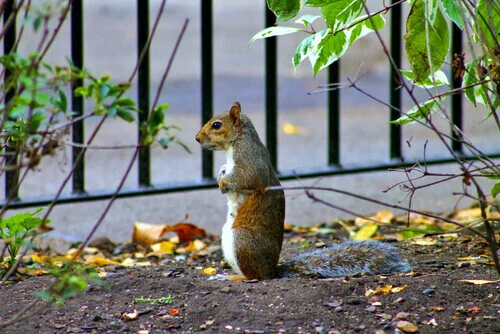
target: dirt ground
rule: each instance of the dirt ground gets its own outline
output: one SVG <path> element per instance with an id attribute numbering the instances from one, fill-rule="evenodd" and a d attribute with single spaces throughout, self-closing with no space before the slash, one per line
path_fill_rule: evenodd
<path id="1" fill-rule="evenodd" d="M 229 269 L 221 268 L 222 253 L 219 248 L 203 257 L 190 256 L 176 263 L 174 256 L 161 258 L 158 265 L 143 267 L 107 266 L 103 268 L 107 273 L 104 279 L 109 286 L 91 285 L 86 291 L 69 300 L 61 308 L 40 301 L 27 318 L 0 331 L 6 333 L 151 333 L 174 332 L 270 333 L 279 332 L 302 333 L 390 333 L 407 332 L 432 333 L 500 333 L 500 281 L 477 286 L 460 280 L 499 280 L 490 261 L 477 256 L 487 253 L 486 244 L 468 235 L 454 238 L 435 237 L 436 244 L 419 245 L 409 241 L 396 243 L 413 267 L 412 273 L 387 276 L 365 276 L 331 279 L 310 278 L 236 282 L 215 280 L 201 272 L 201 268 L 214 266 L 219 274 L 230 273 Z M 35 298 L 34 294 L 48 285 L 52 279 L 46 275 L 26 279 L 0 288 L 0 293 L 4 302 L 0 304 L 0 322 L 7 320 Z M 310 243 L 298 242 L 295 234 L 286 238 L 282 258 L 286 259 L 305 249 L 335 242 L 339 236 L 329 235 L 299 236 Z M 367 291 L 378 287 L 380 294 L 368 295 Z M 169 295 L 172 303 L 162 303 Z M 134 320 L 127 320 L 125 314 L 129 314 Z"/>

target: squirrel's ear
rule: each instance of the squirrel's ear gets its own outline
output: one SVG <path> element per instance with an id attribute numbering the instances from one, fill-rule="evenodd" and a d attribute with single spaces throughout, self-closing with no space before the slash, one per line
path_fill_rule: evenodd
<path id="1" fill-rule="evenodd" d="M 230 116 L 234 119 L 235 123 L 236 126 L 239 127 L 241 126 L 241 120 L 240 116 L 241 112 L 241 106 L 239 102 L 234 102 L 229 112 Z"/>

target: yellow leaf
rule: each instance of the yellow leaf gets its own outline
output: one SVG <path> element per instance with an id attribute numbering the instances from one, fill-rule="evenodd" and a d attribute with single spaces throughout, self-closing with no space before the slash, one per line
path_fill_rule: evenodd
<path id="1" fill-rule="evenodd" d="M 359 240 L 365 240 L 369 239 L 375 234 L 378 229 L 378 225 L 375 223 L 371 222 L 366 224 L 358 230 L 352 238 L 352 239 Z"/>
<path id="2" fill-rule="evenodd" d="M 392 293 L 397 293 L 403 290 L 407 287 L 407 284 L 404 285 L 399 287 L 394 287 L 389 291 Z"/>
<path id="3" fill-rule="evenodd" d="M 419 330 L 417 326 L 407 321 L 398 321 L 396 325 L 397 329 L 407 333 L 413 333 L 418 331 Z"/>
<path id="4" fill-rule="evenodd" d="M 292 135 L 301 135 L 305 134 L 306 131 L 302 128 L 294 125 L 288 122 L 285 122 L 282 126 L 282 130 L 285 134 Z"/>
<path id="5" fill-rule="evenodd" d="M 472 284 L 477 285 L 491 284 L 500 282 L 500 278 L 499 280 L 493 280 L 495 281 L 487 280 L 460 280 L 458 281 L 468 283 Z"/>
<path id="6" fill-rule="evenodd" d="M 48 256 L 42 255 L 44 256 L 41 256 L 37 254 L 34 253 L 30 256 L 32 260 L 33 261 L 37 263 L 44 263 L 46 261 L 47 257 Z"/>
<path id="7" fill-rule="evenodd" d="M 385 223 L 387 224 L 391 222 L 391 221 L 394 217 L 394 215 L 391 211 L 387 210 L 382 210 L 378 211 L 376 216 L 372 217 L 374 219 L 380 222 Z"/>
<path id="8" fill-rule="evenodd" d="M 153 251 L 159 253 L 163 255 L 168 254 L 173 254 L 176 247 L 176 244 L 172 243 L 168 241 L 161 241 L 161 242 L 153 244 L 150 247 Z"/>
<path id="9" fill-rule="evenodd" d="M 202 274 L 205 275 L 215 275 L 217 271 L 216 270 L 215 268 L 210 267 L 202 269 Z"/>
<path id="10" fill-rule="evenodd" d="M 103 257 L 95 256 L 93 257 L 85 258 L 85 263 L 89 264 L 93 264 L 98 266 L 115 265 L 120 265 L 120 263 L 116 261 L 111 260 Z"/>
<path id="11" fill-rule="evenodd" d="M 410 242 L 415 245 L 425 246 L 429 246 L 434 245 L 437 243 L 437 239 L 435 238 L 427 237 L 429 238 L 422 238 L 414 239 Z"/>

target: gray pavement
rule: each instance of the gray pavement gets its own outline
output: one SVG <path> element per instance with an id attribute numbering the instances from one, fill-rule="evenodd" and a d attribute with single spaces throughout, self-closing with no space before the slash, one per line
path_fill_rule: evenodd
<path id="1" fill-rule="evenodd" d="M 161 74 L 168 60 L 176 37 L 185 18 L 190 18 L 189 27 L 159 101 L 171 103 L 171 109 L 167 114 L 167 122 L 182 127 L 179 137 L 194 153 L 189 155 L 178 145 L 165 150 L 154 148 L 152 159 L 153 184 L 200 180 L 200 148 L 193 139 L 200 126 L 200 76 L 199 1 L 169 1 L 151 50 L 152 95 L 156 93 Z M 216 0 L 214 8 L 215 40 L 214 56 L 215 86 L 214 106 L 217 111 L 228 108 L 233 101 L 240 101 L 244 110 L 253 119 L 260 134 L 264 133 L 264 115 L 263 42 L 257 42 L 248 49 L 247 42 L 263 25 L 263 1 L 242 1 Z M 306 95 L 325 82 L 325 73 L 313 78 L 307 62 L 296 73 L 291 67 L 291 56 L 300 39 L 292 36 L 279 38 L 279 127 L 288 122 L 302 129 L 300 135 L 288 135 L 279 130 L 279 170 L 290 170 L 321 167 L 326 165 L 326 94 Z M 98 233 L 119 241 L 131 239 L 133 222 L 174 223 L 182 220 L 187 212 L 190 216 L 189 221 L 218 235 L 225 219 L 225 197 L 216 189 L 118 200 L 105 219 Z M 85 1 L 85 64 L 96 75 L 110 74 L 116 82 L 127 80 L 136 60 L 135 1 Z M 342 91 L 341 141 L 341 160 L 343 164 L 375 163 L 387 161 L 388 155 L 388 110 L 355 90 Z M 370 72 L 360 82 L 362 88 L 381 99 L 387 100 L 388 68 L 381 49 L 373 36 L 359 42 L 344 58 L 342 65 L 342 80 L 353 76 L 361 63 L 363 72 Z M 397 188 L 387 194 L 382 191 L 405 177 L 398 172 L 378 172 L 361 175 L 342 176 L 302 181 L 305 185 L 314 184 L 336 187 L 396 204 L 406 204 L 405 194 Z M 86 157 L 86 174 L 87 190 L 115 189 L 132 154 L 131 150 L 92 149 Z M 51 216 L 55 229 L 51 236 L 72 240 L 82 240 L 102 213 L 106 202 L 58 205 Z M 70 151 L 64 150 L 56 157 L 47 159 L 35 173 L 31 174 L 21 188 L 21 196 L 26 197 L 54 193 L 70 169 Z M 352 216 L 312 202 L 300 192 L 287 192 L 287 222 L 300 225 L 308 225 L 318 222 L 330 222 L 340 217 L 347 218 Z M 498 150 L 500 133 L 491 120 L 484 120 L 485 110 L 468 110 L 465 119 L 466 135 L 487 153 Z M 448 213 L 458 201 L 460 207 L 470 204 L 451 194 L 462 190 L 458 181 L 417 193 L 413 203 L 415 208 Z M 404 139 L 411 142 L 411 148 L 405 147 L 405 158 L 423 157 L 423 145 L 428 140 L 427 157 L 437 157 L 445 151 L 435 135 L 417 126 L 408 126 L 404 128 Z M 134 144 L 137 139 L 136 125 L 109 120 L 96 138 L 95 145 L 112 146 Z M 347 197 L 324 193 L 320 195 L 336 205 L 361 214 L 369 214 L 381 208 Z M 60 38 L 47 58 L 53 62 L 62 62 L 69 51 L 69 39 Z M 126 183 L 126 187 L 136 187 L 136 164 Z M 436 167 L 435 171 L 452 172 L 456 167 L 449 165 Z M 90 119 L 86 124 L 86 134 L 90 134 L 97 122 Z M 151 18 L 155 17 L 159 1 L 151 1 Z M 215 170 L 223 163 L 224 156 L 220 152 L 216 157 Z M 438 126 L 447 132 L 447 123 L 438 119 Z M 66 26 L 62 36 L 70 36 Z M 21 50 L 29 45 L 29 37 Z M 286 181 L 285 186 L 298 183 Z"/>

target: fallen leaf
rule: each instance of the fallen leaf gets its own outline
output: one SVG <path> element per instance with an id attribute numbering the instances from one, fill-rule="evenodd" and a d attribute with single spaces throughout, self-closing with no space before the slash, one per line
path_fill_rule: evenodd
<path id="1" fill-rule="evenodd" d="M 398 321 L 396 325 L 397 329 L 407 333 L 413 333 L 418 331 L 419 330 L 417 326 L 410 322 L 406 321 Z"/>
<path id="2" fill-rule="evenodd" d="M 162 255 L 173 254 L 177 245 L 173 243 L 168 241 L 160 241 L 162 242 L 155 243 L 150 246 L 153 252 L 156 252 Z"/>
<path id="3" fill-rule="evenodd" d="M 94 257 L 89 257 L 85 258 L 85 263 L 89 264 L 93 264 L 97 266 L 116 265 L 120 265 L 120 263 L 116 261 L 105 258 L 101 256 L 92 256 Z"/>
<path id="4" fill-rule="evenodd" d="M 216 269 L 212 267 L 210 267 L 202 269 L 202 274 L 205 275 L 215 275 L 217 271 L 216 270 Z"/>
<path id="5" fill-rule="evenodd" d="M 369 239 L 377 232 L 378 228 L 378 224 L 371 222 L 366 224 L 358 230 L 352 238 L 352 239 L 359 240 L 365 240 Z"/>
<path id="6" fill-rule="evenodd" d="M 198 238 L 205 238 L 207 235 L 205 230 L 198 227 L 192 224 L 188 223 L 178 223 L 178 224 L 168 227 L 170 229 L 167 231 L 173 231 L 178 235 L 180 244 Z"/>
<path id="7" fill-rule="evenodd" d="M 444 309 L 443 307 L 437 306 L 431 306 L 431 309 L 434 311 L 443 311 Z"/>
<path id="8" fill-rule="evenodd" d="M 472 313 L 478 313 L 482 310 L 481 309 L 480 307 L 476 305 L 473 305 L 469 307 L 468 308 L 467 310 Z"/>
<path id="9" fill-rule="evenodd" d="M 392 285 L 388 284 L 389 285 L 382 286 L 378 286 L 373 290 L 374 289 L 369 289 L 365 292 L 365 296 L 379 295 L 383 295 L 391 293 L 397 293 L 401 291 L 407 287 L 407 284 L 404 285 L 399 287 L 393 287 Z"/>
<path id="10" fill-rule="evenodd" d="M 135 222 L 134 225 L 132 240 L 133 243 L 138 243 L 147 246 L 157 242 L 161 237 L 161 236 L 167 232 L 166 227 L 170 228 L 170 226 L 162 224 L 154 224 L 139 222 Z"/>
<path id="11" fill-rule="evenodd" d="M 139 315 L 138 311 L 134 309 L 132 312 L 127 312 L 123 313 L 123 318 L 127 320 L 133 320 L 137 319 L 138 315 Z"/>
<path id="12" fill-rule="evenodd" d="M 179 309 L 171 309 L 169 312 L 170 315 L 173 316 L 178 316 L 180 312 Z"/>
<path id="13" fill-rule="evenodd" d="M 491 284 L 500 282 L 500 278 L 499 280 L 492 280 L 494 281 L 488 280 L 460 280 L 458 281 L 468 283 L 472 284 L 477 285 Z"/>
<path id="14" fill-rule="evenodd" d="M 285 134 L 292 135 L 302 135 L 306 134 L 306 130 L 304 128 L 296 126 L 288 122 L 285 122 L 282 126 L 282 130 Z"/>
<path id="15" fill-rule="evenodd" d="M 431 326 L 433 327 L 437 327 L 438 325 L 435 319 L 433 318 L 431 319 L 427 322 L 426 323 L 426 324 Z"/>
<path id="16" fill-rule="evenodd" d="M 437 243 L 437 239 L 436 238 L 428 237 L 426 238 L 420 238 L 412 240 L 411 243 L 415 245 L 424 246 L 429 246 L 434 245 Z"/>

